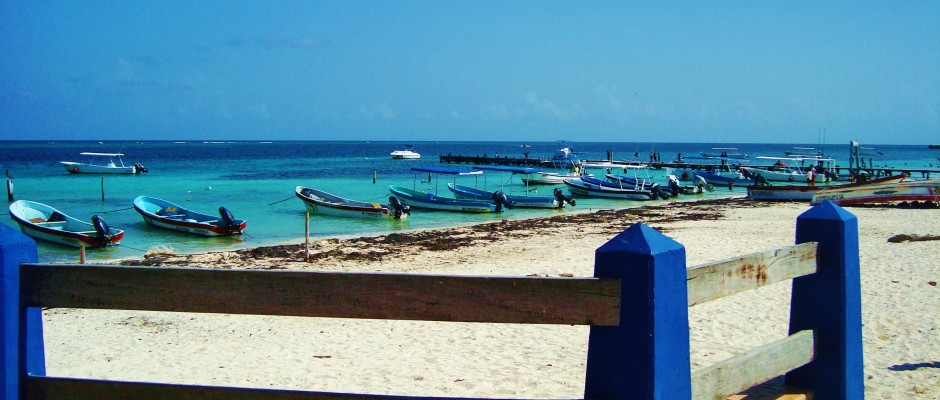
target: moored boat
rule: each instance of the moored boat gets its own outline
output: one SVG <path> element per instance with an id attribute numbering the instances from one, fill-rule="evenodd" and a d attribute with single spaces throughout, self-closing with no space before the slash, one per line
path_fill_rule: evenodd
<path id="1" fill-rule="evenodd" d="M 143 218 L 146 223 L 155 227 L 204 236 L 229 236 L 243 233 L 247 225 L 245 220 L 235 219 L 225 207 L 219 207 L 219 215 L 213 215 L 205 214 L 186 209 L 163 199 L 145 196 L 139 196 L 133 200 L 134 208 Z"/>
<path id="2" fill-rule="evenodd" d="M 865 185 L 896 182 L 902 182 L 907 176 L 901 173 L 900 175 L 888 176 L 865 182 L 859 182 L 846 184 L 834 185 L 819 183 L 813 186 L 805 185 L 789 185 L 767 186 L 759 186 L 751 185 L 747 187 L 748 198 L 752 200 L 765 201 L 811 201 L 814 195 L 822 190 L 856 187 Z"/>
<path id="3" fill-rule="evenodd" d="M 567 204 L 575 205 L 575 200 L 568 197 L 563 194 L 560 189 L 556 188 L 551 197 L 547 196 L 507 195 L 500 191 L 490 191 L 457 184 L 449 183 L 448 187 L 455 195 L 459 199 L 465 199 L 488 200 L 495 199 L 499 196 L 506 196 L 506 200 L 514 207 L 531 208 L 563 208 Z"/>
<path id="4" fill-rule="evenodd" d="M 97 215 L 92 216 L 92 223 L 85 222 L 65 214 L 46 204 L 25 200 L 19 200 L 12 203 L 9 207 L 11 218 L 18 223 L 23 233 L 33 238 L 69 246 L 78 247 L 84 245 L 90 247 L 104 247 L 118 245 L 124 235 L 124 230 L 112 228 L 101 218 Z"/>
<path id="5" fill-rule="evenodd" d="M 650 188 L 628 185 L 622 185 L 593 178 L 583 177 L 580 179 L 567 179 L 563 182 L 568 186 L 570 192 L 574 195 L 589 197 L 624 199 L 637 200 L 649 200 L 656 197 Z"/>
<path id="6" fill-rule="evenodd" d="M 130 165 L 125 165 L 122 158 L 125 155 L 121 153 L 105 153 L 83 152 L 79 154 L 88 157 L 88 162 L 59 161 L 69 173 L 76 174 L 80 173 L 99 174 L 137 174 L 147 172 L 147 169 L 137 162 Z"/>
<path id="7" fill-rule="evenodd" d="M 295 191 L 296 196 L 302 201 L 309 212 L 317 214 L 344 217 L 385 218 L 389 217 L 399 219 L 406 217 L 410 212 L 410 208 L 399 201 L 393 196 L 389 197 L 389 205 L 359 201 L 341 197 L 321 190 L 300 186 L 296 186 Z"/>
<path id="8" fill-rule="evenodd" d="M 934 180 L 896 182 L 871 184 L 849 187 L 843 187 L 821 190 L 817 191 L 812 197 L 811 204 L 815 205 L 824 201 L 831 201 L 841 206 L 888 203 L 911 202 L 927 202 L 937 204 L 940 200 L 940 179 L 932 179 Z"/>
<path id="9" fill-rule="evenodd" d="M 487 201 L 475 200 L 463 200 L 438 196 L 431 193 L 423 192 L 393 185 L 389 185 L 389 189 L 392 194 L 400 199 L 413 208 L 420 208 L 436 210 L 465 212 L 474 213 L 488 213 L 497 212 L 496 204 Z"/>

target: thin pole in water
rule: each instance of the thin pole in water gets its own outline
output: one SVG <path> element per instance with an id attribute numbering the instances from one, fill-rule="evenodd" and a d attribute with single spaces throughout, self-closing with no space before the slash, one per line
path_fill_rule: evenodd
<path id="1" fill-rule="evenodd" d="M 13 202 L 14 200 L 13 184 L 12 179 L 7 179 L 8 202 Z"/>
<path id="2" fill-rule="evenodd" d="M 80 243 L 80 264 L 85 264 L 86 262 L 86 256 L 85 245 L 82 241 L 82 243 Z"/>
<path id="3" fill-rule="evenodd" d="M 376 169 L 373 169 L 372 174 L 372 179 L 374 185 L 376 182 L 376 177 L 377 173 Z"/>
<path id="4" fill-rule="evenodd" d="M 105 196 L 104 181 L 104 177 L 101 177 L 101 199 L 103 203 L 105 200 Z"/>
<path id="5" fill-rule="evenodd" d="M 310 258 L 309 247 L 309 230 L 310 214 L 308 210 L 305 214 L 305 262 L 309 262 Z"/>

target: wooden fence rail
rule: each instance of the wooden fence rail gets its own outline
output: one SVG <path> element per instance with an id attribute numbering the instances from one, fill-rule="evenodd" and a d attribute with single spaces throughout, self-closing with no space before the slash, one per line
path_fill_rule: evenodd
<path id="1" fill-rule="evenodd" d="M 0 283 L 3 373 L 0 377 L 3 399 L 87 399 L 110 398 L 145 399 L 412 399 L 416 397 L 219 387 L 55 377 L 46 376 L 42 332 L 41 308 L 52 307 L 439 321 L 590 325 L 584 399 L 721 399 L 785 373 L 787 384 L 805 388 L 821 399 L 863 399 L 860 290 L 856 217 L 827 201 L 805 212 L 797 221 L 796 245 L 685 269 L 685 247 L 642 223 L 632 226 L 597 249 L 594 278 L 488 277 L 400 274 L 222 270 L 38 264 L 35 242 L 9 227 L 0 223 Z M 694 372 L 690 370 L 688 307 L 749 289 L 793 278 L 789 336 Z"/>

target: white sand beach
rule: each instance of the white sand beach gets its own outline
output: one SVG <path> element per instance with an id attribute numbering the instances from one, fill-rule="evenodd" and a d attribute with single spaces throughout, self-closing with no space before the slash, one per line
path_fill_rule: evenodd
<path id="1" fill-rule="evenodd" d="M 48 375 L 126 380 L 402 395 L 537 398 L 580 398 L 583 394 L 588 327 L 420 322 L 55 309 L 44 311 L 46 362 Z M 727 201 L 678 203 L 612 212 L 566 213 L 549 218 L 400 234 L 391 239 L 370 238 L 314 242 L 315 261 L 306 263 L 299 247 L 157 258 L 160 263 L 209 268 L 279 268 L 328 271 L 363 271 L 479 275 L 593 276 L 594 250 L 635 221 L 643 221 L 686 246 L 688 266 L 793 244 L 796 218 L 810 206 L 800 203 L 755 203 L 737 199 Z M 940 236 L 940 209 L 849 208 L 859 219 L 866 399 L 940 399 L 940 241 L 887 242 L 897 234 Z M 786 282 L 690 308 L 692 370 L 708 365 L 787 335 L 790 283 Z M 426 242 L 408 242 L 417 236 Z"/>

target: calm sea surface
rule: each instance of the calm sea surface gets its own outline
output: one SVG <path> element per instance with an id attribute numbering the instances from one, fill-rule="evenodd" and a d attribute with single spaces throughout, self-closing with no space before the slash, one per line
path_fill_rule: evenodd
<path id="1" fill-rule="evenodd" d="M 0 141 L 0 168 L 13 176 L 15 198 L 45 203 L 83 221 L 98 213 L 110 225 L 127 231 L 119 247 L 89 250 L 89 260 L 141 257 L 146 250 L 161 245 L 182 253 L 233 249 L 303 241 L 305 208 L 293 194 L 296 185 L 312 187 L 359 200 L 386 203 L 389 184 L 434 191 L 450 197 L 446 184 L 455 180 L 450 177 L 433 177 L 429 183 L 427 173 L 414 173 L 409 168 L 419 166 L 448 166 L 437 161 L 440 154 L 522 157 L 525 151 L 530 158 L 549 158 L 560 146 L 555 142 L 530 143 L 492 142 L 417 142 L 414 150 L 422 154 L 421 160 L 392 160 L 388 154 L 401 146 L 393 142 L 261 142 L 255 141 L 233 142 L 58 142 Z M 382 234 L 397 231 L 471 224 L 504 219 L 517 219 L 571 212 L 571 207 L 561 210 L 533 210 L 515 209 L 499 214 L 470 214 L 416 210 L 406 220 L 366 220 L 311 216 L 312 239 Z M 149 227 L 130 206 L 137 195 L 155 196 L 207 214 L 215 214 L 219 206 L 226 206 L 237 218 L 248 220 L 247 234 L 239 237 L 206 238 Z M 751 156 L 784 156 L 784 151 L 792 150 L 794 144 L 629 143 L 571 143 L 580 159 L 605 159 L 609 150 L 617 161 L 638 158 L 646 162 L 651 151 L 659 152 L 663 161 L 674 159 L 679 152 L 686 157 L 712 151 L 712 147 L 735 147 Z M 102 201 L 102 175 L 68 174 L 58 161 L 82 161 L 80 152 L 123 152 L 125 163 L 142 163 L 150 172 L 134 176 L 103 176 L 104 197 Z M 875 165 L 911 168 L 940 168 L 940 152 L 923 146 L 881 146 L 869 157 Z M 457 178 L 456 183 L 501 190 L 521 195 L 526 189 L 520 181 L 506 173 L 487 172 L 480 178 Z M 77 262 L 77 249 L 39 242 L 40 262 Z M 621 208 L 650 203 L 620 200 L 579 199 L 575 210 Z M 844 167 L 848 164 L 849 145 L 826 145 L 824 151 Z M 731 191 L 723 187 L 703 197 L 710 198 L 746 193 L 742 185 Z M 6 209 L 2 209 L 2 222 L 16 228 Z M 653 179 L 665 185 L 662 171 L 651 171 Z M 549 196 L 553 187 L 541 187 L 536 194 Z"/>

